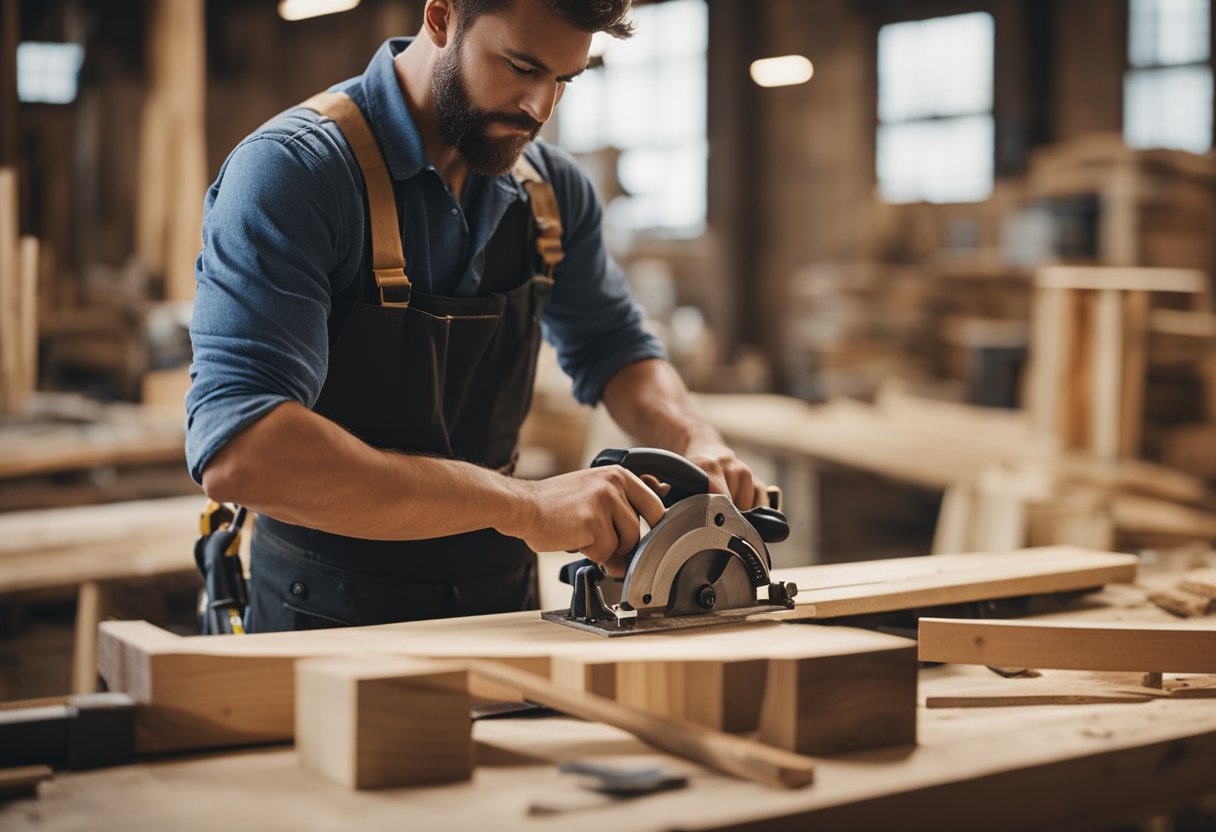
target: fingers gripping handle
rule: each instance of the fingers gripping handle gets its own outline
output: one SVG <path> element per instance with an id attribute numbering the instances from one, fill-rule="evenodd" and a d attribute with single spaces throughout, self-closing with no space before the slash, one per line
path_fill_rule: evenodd
<path id="1" fill-rule="evenodd" d="M 683 457 L 665 450 L 650 448 L 607 449 L 600 452 L 591 463 L 591 467 L 619 465 L 638 476 L 649 474 L 670 485 L 671 489 L 663 499 L 664 506 L 668 508 L 691 495 L 709 493 L 709 478 L 705 471 Z"/>

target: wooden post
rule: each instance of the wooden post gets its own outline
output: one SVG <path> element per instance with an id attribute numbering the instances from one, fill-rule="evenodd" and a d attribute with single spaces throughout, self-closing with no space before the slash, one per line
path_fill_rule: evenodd
<path id="1" fill-rule="evenodd" d="M 1148 322 L 1150 297 L 1148 291 L 1139 290 L 1126 292 L 1123 301 L 1123 335 L 1119 451 L 1123 457 L 1140 458 L 1143 432 L 1147 359 Z"/>
<path id="2" fill-rule="evenodd" d="M 149 5 L 147 44 L 150 83 L 140 130 L 140 177 L 136 232 L 136 252 L 154 273 L 164 276 L 165 300 L 191 300 L 194 295 L 193 265 L 201 246 L 202 205 L 206 187 L 205 120 L 205 0 L 154 0 Z"/>
<path id="3" fill-rule="evenodd" d="M 98 628 L 103 614 L 104 598 L 102 586 L 96 581 L 87 581 L 79 586 L 76 616 L 72 690 L 76 694 L 95 692 L 97 688 L 98 666 L 97 658 Z"/>
<path id="4" fill-rule="evenodd" d="M 20 267 L 18 225 L 17 172 L 12 168 L 0 168 L 0 413 L 15 410 L 20 376 L 21 326 L 18 305 L 20 286 Z"/>
<path id="5" fill-rule="evenodd" d="M 1120 388 L 1123 377 L 1122 357 L 1124 349 L 1123 306 L 1121 291 L 1114 289 L 1105 289 L 1098 292 L 1095 304 L 1091 360 L 1092 372 L 1092 395 L 1090 399 L 1090 428 L 1091 448 L 1099 459 L 1113 462 L 1118 459 L 1120 446 L 1120 412 L 1123 399 Z"/>
<path id="6" fill-rule="evenodd" d="M 38 306 L 39 240 L 32 236 L 21 237 L 19 249 L 20 271 L 20 283 L 18 295 L 18 318 L 20 322 L 19 333 L 20 341 L 18 374 L 19 382 L 17 407 L 37 388 L 38 358 Z"/>

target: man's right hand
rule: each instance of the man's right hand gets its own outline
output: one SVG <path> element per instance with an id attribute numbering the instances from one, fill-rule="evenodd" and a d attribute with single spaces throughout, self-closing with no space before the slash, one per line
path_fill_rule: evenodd
<path id="1" fill-rule="evenodd" d="M 522 539 L 536 552 L 561 551 L 578 552 L 603 566 L 610 576 L 622 576 L 627 565 L 624 558 L 639 542 L 641 534 L 639 516 L 653 527 L 663 516 L 664 506 L 654 491 L 635 475 L 619 466 L 606 466 L 576 471 L 539 481 L 514 481 L 521 498 L 518 516 L 499 528 L 503 533 Z"/>

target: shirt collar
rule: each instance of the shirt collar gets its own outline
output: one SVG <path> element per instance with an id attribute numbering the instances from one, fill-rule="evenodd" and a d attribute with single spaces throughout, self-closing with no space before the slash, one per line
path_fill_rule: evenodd
<path id="1" fill-rule="evenodd" d="M 433 167 L 395 72 L 394 58 L 413 42 L 412 36 L 387 39 L 376 52 L 361 79 L 361 84 L 366 113 L 379 143 L 390 175 L 397 180 L 409 179 L 425 169 Z M 501 191 L 517 198 L 524 198 L 523 188 L 509 172 L 504 176 L 490 177 Z"/>

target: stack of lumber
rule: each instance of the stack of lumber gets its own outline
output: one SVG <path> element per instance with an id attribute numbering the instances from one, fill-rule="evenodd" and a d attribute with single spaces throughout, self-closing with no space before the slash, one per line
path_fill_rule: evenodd
<path id="1" fill-rule="evenodd" d="M 1216 539 L 1216 498 L 1202 480 L 1153 463 L 1132 459 L 1098 460 L 1083 452 L 1065 451 L 1057 438 L 1035 430 L 1024 412 L 987 409 L 921 398 L 892 383 L 883 387 L 874 406 L 840 399 L 818 407 L 782 397 L 700 397 L 702 405 L 714 425 L 729 441 L 778 456 L 845 465 L 945 493 L 934 552 L 1000 551 L 1027 545 L 1074 544 L 1105 551 L 1125 543 Z"/>

